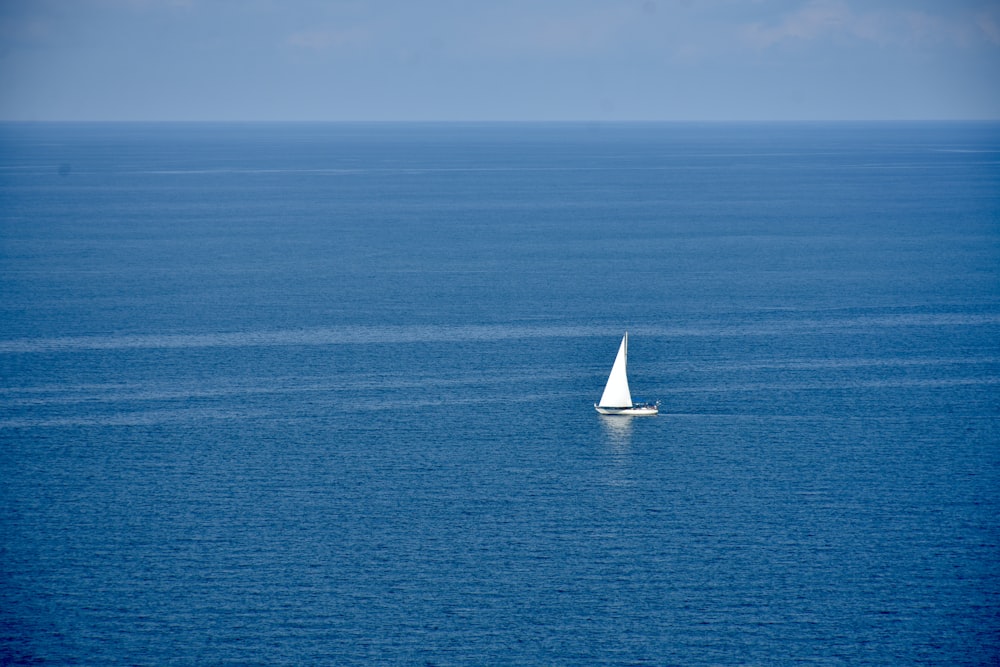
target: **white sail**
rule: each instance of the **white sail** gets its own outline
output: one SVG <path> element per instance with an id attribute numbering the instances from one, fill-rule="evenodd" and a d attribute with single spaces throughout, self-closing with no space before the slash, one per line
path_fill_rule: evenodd
<path id="1" fill-rule="evenodd" d="M 627 363 L 627 341 L 628 337 L 627 332 L 623 338 L 605 388 L 599 403 L 599 407 L 626 408 L 631 408 L 633 404 L 628 384 L 626 367 Z"/>

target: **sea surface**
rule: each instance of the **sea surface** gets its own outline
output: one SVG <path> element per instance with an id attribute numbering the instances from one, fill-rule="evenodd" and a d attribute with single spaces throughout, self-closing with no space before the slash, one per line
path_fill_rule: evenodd
<path id="1" fill-rule="evenodd" d="M 0 664 L 111 665 L 998 665 L 1000 656 L 1000 123 L 531 124 L 0 124 Z M 626 329 L 632 395 L 662 402 L 657 418 L 602 418 L 593 410 Z"/>

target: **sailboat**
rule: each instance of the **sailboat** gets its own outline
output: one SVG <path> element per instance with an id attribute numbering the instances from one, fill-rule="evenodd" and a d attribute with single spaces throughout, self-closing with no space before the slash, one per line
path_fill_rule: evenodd
<path id="1" fill-rule="evenodd" d="M 633 403 L 628 384 L 626 367 L 627 363 L 628 333 L 626 332 L 622 340 L 614 363 L 600 401 L 593 406 L 600 414 L 611 415 L 649 416 L 658 414 L 659 402 L 653 403 Z"/>

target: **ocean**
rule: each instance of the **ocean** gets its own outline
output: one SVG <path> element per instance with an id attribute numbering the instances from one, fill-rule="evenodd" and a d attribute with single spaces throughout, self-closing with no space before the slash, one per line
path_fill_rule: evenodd
<path id="1" fill-rule="evenodd" d="M 1000 123 L 31 124 L 6 123 L 0 134 L 0 664 L 117 665 L 998 665 L 1000 654 Z M 626 330 L 632 395 L 662 402 L 656 418 L 601 417 L 593 410 Z"/>

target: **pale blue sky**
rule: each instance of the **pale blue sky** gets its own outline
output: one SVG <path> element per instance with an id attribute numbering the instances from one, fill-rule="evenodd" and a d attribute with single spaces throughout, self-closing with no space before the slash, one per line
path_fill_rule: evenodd
<path id="1" fill-rule="evenodd" d="M 1000 0 L 328 0 L 0 0 L 0 120 L 679 120 L 1000 119 Z"/>

